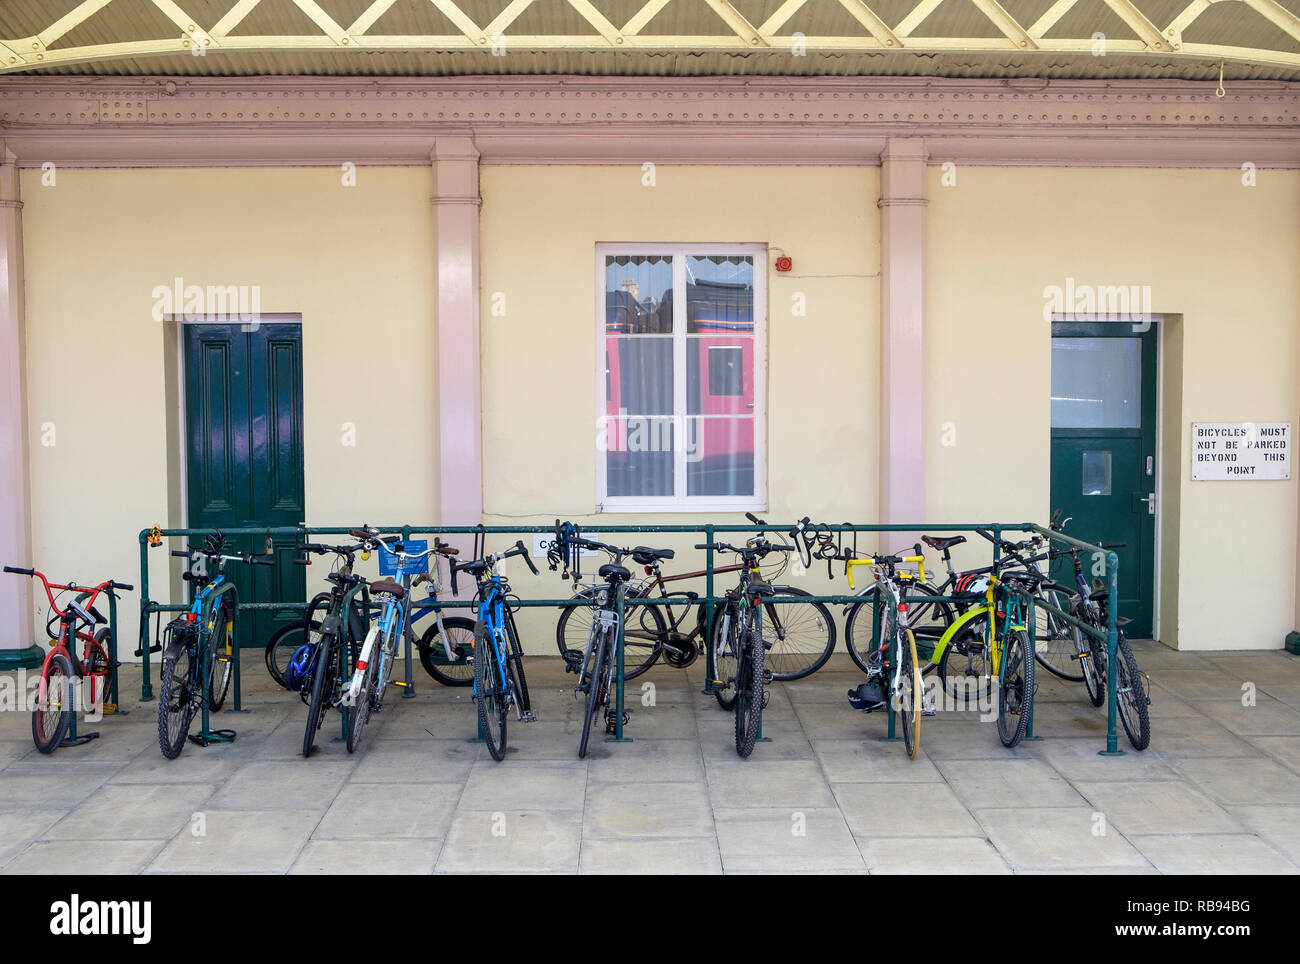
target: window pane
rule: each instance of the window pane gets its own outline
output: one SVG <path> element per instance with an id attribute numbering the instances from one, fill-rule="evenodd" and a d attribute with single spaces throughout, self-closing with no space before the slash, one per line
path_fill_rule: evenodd
<path id="1" fill-rule="evenodd" d="M 663 336 L 618 336 L 606 338 L 607 415 L 636 414 L 672 415 L 673 411 L 673 351 L 672 338 Z"/>
<path id="2" fill-rule="evenodd" d="M 606 331 L 610 334 L 665 334 L 672 332 L 672 309 L 670 296 L 672 285 L 672 256 L 648 255 L 644 256 L 610 256 L 605 258 Z"/>
<path id="3" fill-rule="evenodd" d="M 752 496 L 754 492 L 754 422 L 752 417 L 710 417 L 687 419 L 686 455 L 688 496 Z"/>
<path id="4" fill-rule="evenodd" d="M 1052 426 L 1058 428 L 1141 428 L 1141 342 L 1139 338 L 1116 337 L 1054 337 L 1052 341 Z"/>
<path id="5" fill-rule="evenodd" d="M 1082 456 L 1082 495 L 1087 496 L 1108 496 L 1112 494 L 1112 477 L 1111 472 L 1112 460 L 1110 451 L 1083 451 Z"/>
<path id="6" fill-rule="evenodd" d="M 754 260 L 747 256 L 689 256 L 687 260 L 687 330 L 689 334 L 720 332 L 730 332 L 752 335 L 754 324 Z"/>
<path id="7" fill-rule="evenodd" d="M 672 418 L 628 418 L 607 418 L 605 433 L 601 439 L 606 461 L 606 494 L 610 497 L 625 497 L 672 496 L 674 492 L 674 459 L 673 450 L 674 434 Z"/>

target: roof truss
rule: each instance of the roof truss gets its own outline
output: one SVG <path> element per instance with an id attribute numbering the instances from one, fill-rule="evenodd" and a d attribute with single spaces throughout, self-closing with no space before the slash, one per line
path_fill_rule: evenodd
<path id="1" fill-rule="evenodd" d="M 198 54 L 243 51 L 278 52 L 339 50 L 448 52 L 508 48 L 529 51 L 617 49 L 648 52 L 727 52 L 801 49 L 812 52 L 899 51 L 922 53 L 961 51 L 995 53 L 1003 51 L 1090 54 L 1095 44 L 1090 30 L 1071 37 L 1046 36 L 1080 0 L 1057 0 L 1035 23 L 1022 25 L 996 0 L 915 0 L 912 10 L 891 27 L 871 6 L 872 0 L 785 0 L 763 24 L 751 24 L 730 0 L 649 0 L 621 27 L 607 19 L 598 0 L 567 0 L 567 4 L 594 29 L 584 34 L 518 34 L 510 31 L 521 14 L 542 0 L 501 0 L 501 10 L 490 22 L 479 26 L 455 0 L 428 0 L 459 32 L 445 35 L 397 35 L 372 32 L 397 0 L 373 0 L 351 24 L 339 24 L 314 0 L 232 0 L 225 14 L 207 28 L 184 10 L 187 0 L 149 0 L 177 29 L 176 36 L 50 48 L 71 30 L 93 18 L 112 23 L 116 0 L 85 0 L 33 36 L 0 40 L 0 73 L 126 58 L 144 59 L 183 52 Z M 1132 36 L 1106 38 L 1107 51 L 1118 54 L 1158 54 L 1162 57 L 1206 59 L 1300 68 L 1300 56 L 1283 43 L 1283 35 L 1300 42 L 1300 19 L 1275 0 L 1191 0 L 1168 24 L 1158 24 L 1140 9 L 1147 0 L 1104 0 L 1125 24 Z M 1182 42 L 1183 31 L 1214 3 L 1236 3 L 1244 16 L 1260 17 L 1278 30 L 1278 49 Z M 298 35 L 231 35 L 256 7 L 296 7 L 311 20 L 318 32 Z M 923 36 L 916 32 L 945 7 L 967 9 L 971 5 L 998 29 L 998 37 Z M 820 4 L 839 4 L 860 28 L 857 32 L 834 36 L 804 36 L 788 29 L 799 10 Z M 645 34 L 644 29 L 669 5 L 693 14 L 705 32 L 688 35 Z"/>

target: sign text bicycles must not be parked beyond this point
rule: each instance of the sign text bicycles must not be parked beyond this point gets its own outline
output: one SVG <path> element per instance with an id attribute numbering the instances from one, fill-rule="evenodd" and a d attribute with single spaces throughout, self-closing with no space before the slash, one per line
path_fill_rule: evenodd
<path id="1" fill-rule="evenodd" d="M 1292 436 L 1291 423 L 1228 422 L 1224 423 L 1192 423 L 1192 480 L 1285 480 L 1290 478 Z"/>

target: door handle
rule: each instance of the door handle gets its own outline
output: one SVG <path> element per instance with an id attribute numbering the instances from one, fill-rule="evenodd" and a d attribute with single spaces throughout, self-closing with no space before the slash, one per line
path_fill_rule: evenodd
<path id="1" fill-rule="evenodd" d="M 1154 515 L 1156 512 L 1156 493 L 1151 493 L 1145 497 L 1138 500 L 1147 504 L 1148 515 Z"/>

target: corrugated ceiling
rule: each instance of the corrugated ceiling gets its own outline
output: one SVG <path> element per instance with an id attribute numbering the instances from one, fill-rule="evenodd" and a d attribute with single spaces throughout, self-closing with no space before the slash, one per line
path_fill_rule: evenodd
<path id="1" fill-rule="evenodd" d="M 763 51 L 525 50 L 511 47 L 506 57 L 478 51 L 367 51 L 343 48 L 251 51 L 210 50 L 205 56 L 174 53 L 47 65 L 23 73 L 120 76 L 129 75 L 223 76 L 300 75 L 447 76 L 485 74 L 700 76 L 898 76 L 1213 79 L 1219 78 L 1219 59 L 1158 53 L 1088 53 L 962 50 L 809 52 L 796 58 L 786 49 Z M 180 38 L 181 30 L 150 0 L 113 0 L 105 7 L 49 45 L 50 52 L 91 45 Z M 1214 3 L 1184 31 L 1184 42 L 1266 50 L 1300 56 L 1300 40 L 1244 3 Z M 458 27 L 429 0 L 395 0 L 369 30 L 371 36 L 460 36 Z M 641 37 L 735 36 L 704 0 L 672 0 L 641 30 Z M 970 0 L 944 0 L 913 32 L 912 37 L 998 39 L 1003 34 Z M 598 36 L 596 30 L 566 0 L 536 0 L 506 31 L 506 36 L 548 35 Z M 291 0 L 262 0 L 229 36 L 320 36 L 322 30 Z M 3 0 L 0 4 L 0 41 L 33 36 L 79 6 L 81 0 Z M 1081 0 L 1045 34 L 1046 38 L 1088 38 L 1098 31 L 1115 40 L 1133 40 L 1135 34 L 1103 0 Z M 779 31 L 820 37 L 868 35 L 840 0 L 809 0 Z M 1229 59 L 1222 70 L 1228 79 L 1300 80 L 1300 67 Z M 211 29 L 232 7 L 236 0 L 177 0 L 177 5 L 203 29 Z M 321 8 L 345 29 L 370 7 L 373 0 L 317 0 Z M 1052 0 L 1001 0 L 1003 8 L 1026 29 L 1052 6 Z M 1157 27 L 1171 22 L 1191 0 L 1134 0 Z M 457 0 L 458 7 L 482 28 L 506 7 L 508 0 Z M 614 25 L 622 26 L 643 6 L 644 0 L 591 0 Z M 896 25 L 913 9 L 917 0 L 868 0 L 868 5 L 887 25 Z M 735 8 L 756 27 L 779 9 L 783 0 L 731 0 Z M 1276 0 L 1283 9 L 1300 18 L 1300 0 Z"/>

